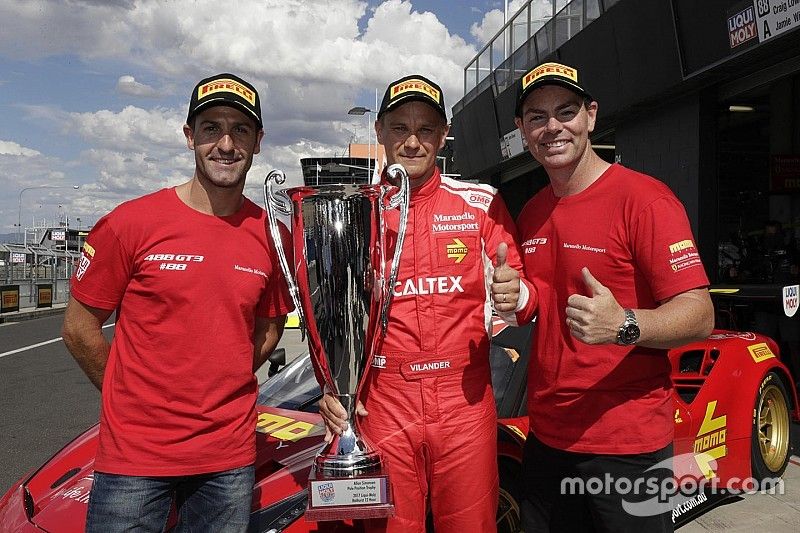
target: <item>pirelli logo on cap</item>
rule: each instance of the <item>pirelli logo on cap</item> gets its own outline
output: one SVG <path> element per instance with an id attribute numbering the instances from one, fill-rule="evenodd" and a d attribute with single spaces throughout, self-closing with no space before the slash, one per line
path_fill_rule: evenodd
<path id="1" fill-rule="evenodd" d="M 227 92 L 236 94 L 243 98 L 253 106 L 256 104 L 256 97 L 254 92 L 242 84 L 232 79 L 219 79 L 199 86 L 197 97 L 200 100 L 215 93 L 222 92 Z"/>
<path id="2" fill-rule="evenodd" d="M 391 87 L 390 94 L 391 100 L 404 93 L 409 92 L 425 93 L 437 102 L 441 102 L 441 96 L 439 91 L 428 83 L 422 80 L 416 79 L 411 79 L 398 83 Z"/>
<path id="3" fill-rule="evenodd" d="M 522 89 L 525 89 L 532 83 L 543 76 L 550 76 L 555 75 L 567 78 L 577 84 L 577 70 L 557 63 L 544 63 L 535 69 L 527 73 L 524 77 L 522 83 Z"/>
<path id="4" fill-rule="evenodd" d="M 692 240 L 688 239 L 687 240 L 683 240 L 670 245 L 669 248 L 670 253 L 676 253 L 689 248 L 694 248 L 694 244 Z"/>

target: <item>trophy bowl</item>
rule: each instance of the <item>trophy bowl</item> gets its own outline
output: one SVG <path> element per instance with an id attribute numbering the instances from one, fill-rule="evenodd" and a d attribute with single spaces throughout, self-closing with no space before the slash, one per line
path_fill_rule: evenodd
<path id="1" fill-rule="evenodd" d="M 306 516 L 308 520 L 330 520 L 392 516 L 391 492 L 381 453 L 359 433 L 355 410 L 359 393 L 380 339 L 386 332 L 389 308 L 397 275 L 408 215 L 410 191 L 407 174 L 401 165 L 392 165 L 387 171 L 401 186 L 343 184 L 299 187 L 278 190 L 274 187 L 285 182 L 281 171 L 271 171 L 265 182 L 265 196 L 270 234 L 300 319 L 300 329 L 307 338 L 316 375 L 326 392 L 335 396 L 347 412 L 347 429 L 324 445 L 317 454 L 309 479 L 309 501 Z M 396 207 L 400 212 L 400 222 L 393 254 L 389 255 L 385 214 Z M 281 232 L 280 224 L 290 230 Z"/>

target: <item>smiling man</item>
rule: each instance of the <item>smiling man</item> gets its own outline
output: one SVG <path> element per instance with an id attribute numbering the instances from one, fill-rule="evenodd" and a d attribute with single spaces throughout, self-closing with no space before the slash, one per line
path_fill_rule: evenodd
<path id="1" fill-rule="evenodd" d="M 391 83 L 385 93 L 375 125 L 378 138 L 385 148 L 388 164 L 401 164 L 408 172 L 412 186 L 409 219 L 386 335 L 368 375 L 360 411 L 362 432 L 386 455 L 396 514 L 392 519 L 366 523 L 369 531 L 424 532 L 427 511 L 431 511 L 436 532 L 494 531 L 498 497 L 498 480 L 496 450 L 496 414 L 489 365 L 489 334 L 493 307 L 515 323 L 517 310 L 535 308 L 536 292 L 515 274 L 521 267 L 514 225 L 501 197 L 488 185 L 467 183 L 441 176 L 435 157 L 444 144 L 448 129 L 443 94 L 438 85 L 421 75 L 410 75 Z M 345 422 L 343 409 L 330 394 L 321 400 L 321 410 L 330 430 L 340 432 Z M 398 212 L 388 211 L 388 241 L 397 239 Z M 492 285 L 499 296 L 493 303 L 489 289 Z"/>
<path id="2" fill-rule="evenodd" d="M 192 93 L 184 133 L 195 158 L 194 176 L 186 182 L 125 203 L 98 221 L 87 238 L 73 282 L 63 328 L 64 342 L 83 370 L 102 393 L 99 440 L 87 519 L 87 532 L 163 531 L 174 499 L 181 531 L 247 531 L 254 477 L 257 379 L 253 374 L 273 350 L 282 334 L 286 313 L 291 310 L 286 284 L 266 235 L 264 211 L 242 195 L 245 179 L 264 134 L 258 94 L 251 84 L 229 73 L 201 80 Z M 117 313 L 116 334 L 109 344 L 100 328 L 115 309 Z"/>
<path id="3" fill-rule="evenodd" d="M 708 282 L 683 205 L 663 182 L 599 158 L 588 139 L 596 124 L 598 104 L 579 82 L 577 68 L 549 62 L 529 71 L 517 83 L 516 123 L 532 155 L 547 172 L 550 183 L 529 201 L 517 220 L 521 240 L 537 244 L 525 247 L 525 276 L 535 284 L 539 294 L 539 316 L 534 332 L 528 383 L 528 411 L 531 429 L 526 442 L 523 468 L 526 491 L 521 505 L 524 531 L 671 531 L 671 516 L 654 511 L 651 516 L 634 516 L 624 512 L 622 502 L 655 498 L 654 494 L 626 494 L 614 489 L 621 486 L 660 486 L 671 473 L 664 469 L 647 470 L 658 462 L 671 460 L 673 432 L 670 371 L 666 349 L 708 337 L 713 325 L 713 310 L 706 286 Z M 575 495 L 565 493 L 564 479 L 582 479 L 588 487 L 609 479 L 603 490 Z M 648 484 L 637 484 L 646 477 Z"/>

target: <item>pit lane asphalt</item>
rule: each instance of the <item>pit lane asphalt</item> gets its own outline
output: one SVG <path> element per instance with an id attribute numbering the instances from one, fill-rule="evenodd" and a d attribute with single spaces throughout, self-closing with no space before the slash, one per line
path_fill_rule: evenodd
<path id="1" fill-rule="evenodd" d="M 4 353 L 59 338 L 64 306 L 51 310 L 27 310 L 14 316 L 4 315 L 0 330 L 0 495 L 28 471 L 39 466 L 80 433 L 98 421 L 99 393 L 83 374 L 60 340 L 4 356 Z M 680 528 L 680 533 L 699 533 L 712 531 L 796 533 L 800 528 L 800 460 L 795 457 L 786 469 L 783 494 L 755 494 L 729 500 Z M 288 361 L 307 351 L 297 330 L 287 329 L 278 346 L 286 349 Z M 800 441 L 800 425 L 792 424 L 792 439 L 796 454 Z M 257 374 L 261 382 L 266 376 L 266 364 Z M 114 328 L 107 328 L 103 331 L 110 337 Z"/>

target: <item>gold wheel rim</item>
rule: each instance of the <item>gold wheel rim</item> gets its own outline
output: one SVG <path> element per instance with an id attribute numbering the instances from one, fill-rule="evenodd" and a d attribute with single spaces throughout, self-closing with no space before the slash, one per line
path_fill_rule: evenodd
<path id="1" fill-rule="evenodd" d="M 516 532 L 521 531 L 520 512 L 518 504 L 511 494 L 501 487 L 499 490 L 499 495 L 497 521 L 498 531 Z"/>
<path id="2" fill-rule="evenodd" d="M 764 390 L 760 397 L 757 409 L 758 433 L 758 440 L 761 456 L 768 469 L 773 472 L 778 472 L 783 466 L 788 455 L 789 427 L 788 405 L 782 392 L 776 385 L 770 384 Z"/>

